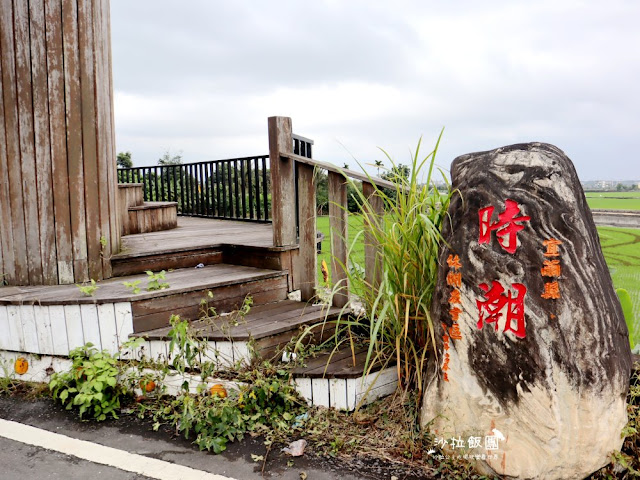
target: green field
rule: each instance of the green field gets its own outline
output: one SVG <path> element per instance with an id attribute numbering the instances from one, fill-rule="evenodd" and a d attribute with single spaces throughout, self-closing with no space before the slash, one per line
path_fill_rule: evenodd
<path id="1" fill-rule="evenodd" d="M 629 293 L 633 303 L 633 310 L 636 322 L 640 322 L 640 229 L 628 229 L 609 227 L 597 227 L 603 252 L 611 274 L 615 288 L 625 288 Z M 327 262 L 330 270 L 331 261 L 329 217 L 325 216 L 317 218 L 317 230 L 325 234 L 325 239 L 322 245 L 322 253 L 318 255 L 318 285 L 322 284 L 322 275 L 320 271 L 320 266 L 323 259 Z M 350 244 L 363 227 L 363 221 L 360 215 L 349 215 L 349 236 Z M 364 242 L 361 235 L 354 249 L 354 259 L 359 265 L 364 266 Z M 640 191 L 634 196 L 640 204 Z M 640 343 L 640 337 L 636 340 Z"/>
<path id="2" fill-rule="evenodd" d="M 585 193 L 589 207 L 593 209 L 633 210 L 640 210 L 640 192 L 636 191 L 632 192 L 587 192 Z"/>
<path id="3" fill-rule="evenodd" d="M 635 323 L 640 322 L 640 229 L 628 229 L 608 227 L 598 227 L 602 249 L 613 280 L 614 286 L 628 290 L 632 300 Z M 636 342 L 640 342 L 640 338 L 635 338 Z"/>

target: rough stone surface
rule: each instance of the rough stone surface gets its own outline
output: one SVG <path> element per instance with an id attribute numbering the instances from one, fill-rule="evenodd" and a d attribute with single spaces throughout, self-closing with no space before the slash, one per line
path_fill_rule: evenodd
<path id="1" fill-rule="evenodd" d="M 427 375 L 421 422 L 435 431 L 436 439 L 454 454 L 486 455 L 475 461 L 481 471 L 517 478 L 583 478 L 609 462 L 611 452 L 622 447 L 621 431 L 627 420 L 625 399 L 629 383 L 631 360 L 627 329 L 601 249 L 595 226 L 573 165 L 560 149 L 548 144 L 529 143 L 458 157 L 452 164 L 452 183 L 461 193 L 450 204 L 451 223 L 443 231 L 448 246 L 441 251 L 438 287 L 432 308 L 432 317 L 436 323 L 438 360 Z M 486 449 L 496 440 L 498 449 Z"/>

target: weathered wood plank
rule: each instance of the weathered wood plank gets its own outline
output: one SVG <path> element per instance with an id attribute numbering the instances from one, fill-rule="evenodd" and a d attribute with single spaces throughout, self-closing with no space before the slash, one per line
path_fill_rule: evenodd
<path id="1" fill-rule="evenodd" d="M 8 0 L 3 0 L 0 18 L 0 62 L 2 66 L 2 87 L 4 120 L 4 140 L 6 147 L 6 164 L 7 168 L 5 172 L 0 171 L 2 183 L 8 186 L 10 206 L 5 212 L 9 212 L 11 225 L 6 232 L 12 233 L 3 238 L 9 238 L 13 241 L 12 250 L 14 254 L 14 272 L 8 272 L 7 280 L 17 284 L 27 284 L 29 280 L 28 269 L 26 235 L 22 189 L 22 177 L 20 161 L 19 129 L 15 55 L 14 41 L 13 14 L 12 2 Z M 1 215 L 3 232 L 7 223 L 6 216 Z M 4 183 L 5 178 L 8 183 Z"/>
<path id="2" fill-rule="evenodd" d="M 308 301 L 316 296 L 317 261 L 316 256 L 316 188 L 314 180 L 314 168 L 304 164 L 299 164 L 297 168 L 298 180 L 298 206 L 299 228 L 299 254 L 296 261 L 296 269 L 293 273 L 295 287 L 300 288 L 302 301 Z"/>
<path id="3" fill-rule="evenodd" d="M 330 397 L 329 380 L 321 378 L 312 378 L 311 382 L 313 393 L 313 405 L 318 406 L 323 406 L 330 407 Z"/>
<path id="4" fill-rule="evenodd" d="M 97 305 L 80 305 L 81 318 L 84 337 L 84 343 L 91 343 L 99 350 L 103 349 L 102 348 L 98 312 Z"/>
<path id="5" fill-rule="evenodd" d="M 268 121 L 269 139 L 269 148 L 271 179 L 272 199 L 273 244 L 277 246 L 287 246 L 297 244 L 295 185 L 295 162 L 288 159 L 281 160 L 281 154 L 291 153 L 293 147 L 291 119 L 286 117 L 269 117 Z"/>
<path id="6" fill-rule="evenodd" d="M 131 304 L 128 302 L 119 302 L 115 304 L 116 325 L 118 340 L 118 348 L 128 341 L 129 337 L 133 332 L 133 317 Z"/>
<path id="7" fill-rule="evenodd" d="M 64 308 L 66 327 L 69 349 L 70 350 L 83 346 L 85 342 L 82 322 L 81 305 L 65 305 Z"/>
<path id="8" fill-rule="evenodd" d="M 34 135 L 33 96 L 31 85 L 32 74 L 31 67 L 31 55 L 29 31 L 29 14 L 27 2 L 14 2 L 14 40 L 16 56 L 15 60 L 17 89 L 20 156 L 20 163 L 22 175 L 22 183 L 27 252 L 27 263 L 29 271 L 29 283 L 34 284 L 40 284 L 44 282 L 42 255 L 40 243 L 40 227 L 38 211 L 38 186 L 36 180 L 36 165 Z"/>
<path id="9" fill-rule="evenodd" d="M 3 68 L 2 61 L 0 61 L 0 211 L 7 213 L 0 215 L 0 283 L 7 281 L 11 282 L 15 281 L 15 258 L 11 218 L 11 206 L 9 186 L 9 162 L 7 157 L 7 153 L 4 105 Z M 2 51 L 0 38 L 0 55 Z M 3 27 L 0 19 L 0 29 Z"/>
<path id="10" fill-rule="evenodd" d="M 383 203 L 374 186 L 370 183 L 364 181 L 363 186 L 363 195 L 368 199 L 368 203 L 371 208 L 367 213 L 365 224 L 364 246 L 365 252 L 365 278 L 370 289 L 377 290 L 382 276 L 382 254 L 377 236 L 372 232 L 378 230 L 383 220 Z"/>
<path id="11" fill-rule="evenodd" d="M 185 268 L 193 268 L 199 264 L 210 265 L 219 264 L 223 262 L 223 251 L 214 247 L 213 249 L 197 250 L 193 252 L 178 252 L 173 255 L 160 254 L 143 257 L 124 258 L 112 259 L 113 269 L 114 276 L 124 276 L 142 273 L 148 270 L 156 271 Z M 267 266 L 261 268 L 271 268 Z"/>
<path id="12" fill-rule="evenodd" d="M 48 307 L 52 334 L 52 346 L 54 355 L 68 355 L 69 351 L 69 346 L 67 334 L 67 328 L 64 309 L 64 306 L 58 305 L 53 305 Z"/>
<path id="13" fill-rule="evenodd" d="M 89 280 L 85 206 L 82 131 L 82 114 L 80 98 L 81 94 L 78 37 L 78 17 L 77 4 L 75 0 L 63 0 L 62 4 L 63 24 L 63 41 L 66 120 L 66 137 L 68 162 L 72 244 L 75 282 L 84 282 Z"/>
<path id="14" fill-rule="evenodd" d="M 50 317 L 49 306 L 43 306 L 35 305 L 33 308 L 36 322 L 36 326 L 38 338 L 38 353 L 52 355 L 54 351 L 53 342 L 53 332 Z"/>
<path id="15" fill-rule="evenodd" d="M 119 248 L 119 235 L 117 201 L 117 185 L 115 167 L 114 140 L 111 122 L 112 118 L 111 73 L 109 60 L 110 36 L 108 29 L 109 3 L 103 0 L 92 1 L 93 8 L 95 73 L 95 80 L 97 139 L 97 156 L 99 176 L 100 218 L 101 231 L 105 241 L 102 246 L 102 267 L 104 279 L 111 277 L 112 272 L 110 259 L 112 252 L 117 252 Z"/>
<path id="16" fill-rule="evenodd" d="M 37 326 L 34 306 L 28 305 L 19 306 L 20 324 L 21 324 L 24 342 L 24 352 L 38 353 L 39 351 Z"/>
<path id="17" fill-rule="evenodd" d="M 200 300 L 207 298 L 207 289 L 179 295 L 140 302 L 133 302 L 134 330 L 138 332 L 160 328 L 168 325 L 170 315 L 175 314 L 187 319 L 195 319 L 199 317 L 201 310 Z M 239 308 L 247 295 L 251 295 L 256 303 L 265 303 L 278 301 L 286 298 L 286 277 L 275 277 L 274 278 L 218 288 L 214 291 L 214 301 L 210 303 L 220 312 L 229 311 Z"/>
<path id="18" fill-rule="evenodd" d="M 9 324 L 9 318 L 7 308 L 8 307 L 4 305 L 0 305 L 0 350 L 12 350 L 12 340 L 10 336 L 11 332 Z"/>
<path id="19" fill-rule="evenodd" d="M 296 389 L 302 398 L 306 400 L 309 405 L 313 405 L 313 397 L 312 380 L 309 378 L 296 378 L 295 381 Z"/>
<path id="20" fill-rule="evenodd" d="M 52 189 L 51 147 L 49 121 L 48 82 L 46 43 L 45 10 L 44 0 L 30 0 L 29 5 L 29 18 L 31 61 L 31 80 L 33 92 L 33 119 L 34 125 L 35 169 L 37 191 L 33 191 L 31 195 L 36 194 L 38 214 L 39 239 L 42 262 L 43 282 L 47 285 L 53 285 L 58 284 L 58 270 L 56 254 L 54 211 Z"/>
<path id="21" fill-rule="evenodd" d="M 118 334 L 116 324 L 115 306 L 113 303 L 99 304 L 97 308 L 99 323 L 101 343 L 103 349 L 115 354 L 118 350 Z"/>
<path id="22" fill-rule="evenodd" d="M 20 311 L 20 307 L 15 305 L 7 305 L 7 312 L 9 328 L 10 349 L 16 351 L 25 351 L 25 344 L 24 335 L 22 329 Z"/>
<path id="23" fill-rule="evenodd" d="M 103 279 L 100 238 L 103 235 L 100 222 L 100 206 L 101 200 L 108 200 L 100 198 L 96 129 L 96 112 L 94 58 L 92 2 L 88 0 L 77 0 L 78 10 L 79 69 L 80 75 L 82 142 L 84 177 L 85 214 L 89 277 L 96 280 Z"/>
<path id="24" fill-rule="evenodd" d="M 347 380 L 339 378 L 330 378 L 329 381 L 329 385 L 330 407 L 339 410 L 348 410 L 347 392 Z"/>
<path id="25" fill-rule="evenodd" d="M 58 281 L 62 284 L 74 283 L 70 204 L 69 193 L 69 172 L 67 164 L 67 153 L 65 119 L 65 99 L 64 68 L 62 36 L 62 12 L 60 0 L 46 0 L 45 4 L 46 38 L 47 52 L 49 120 L 51 144 L 52 190 L 54 209 L 53 219 L 55 224 L 55 247 L 58 271 Z"/>
<path id="26" fill-rule="evenodd" d="M 347 177 L 364 182 L 368 182 L 376 184 L 378 187 L 385 188 L 396 189 L 397 185 L 387 180 L 376 177 L 371 177 L 364 173 L 342 168 L 327 162 L 290 153 L 281 153 L 281 157 L 286 159 L 316 167 L 338 174 L 343 178 Z"/>
<path id="27" fill-rule="evenodd" d="M 331 280 L 334 286 L 338 286 L 340 290 L 333 295 L 333 305 L 337 307 L 342 307 L 347 304 L 349 291 L 347 269 L 348 262 L 347 253 L 348 249 L 347 244 L 348 234 L 347 187 L 345 179 L 339 174 L 330 171 L 328 175 L 329 193 L 329 210 L 331 234 L 331 247 L 332 251 L 331 272 Z"/>

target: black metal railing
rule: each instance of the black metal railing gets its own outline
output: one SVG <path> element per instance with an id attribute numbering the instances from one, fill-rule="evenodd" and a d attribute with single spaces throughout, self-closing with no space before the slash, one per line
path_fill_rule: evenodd
<path id="1" fill-rule="evenodd" d="M 312 158 L 312 146 L 314 145 L 314 141 L 305 137 L 296 134 L 292 134 L 293 142 L 293 153 L 302 156 L 309 158 Z M 299 227 L 300 223 L 299 214 L 298 182 L 298 165 L 296 162 L 295 167 L 295 194 L 296 230 L 299 237 Z"/>
<path id="2" fill-rule="evenodd" d="M 178 202 L 178 215 L 263 222 L 270 222 L 270 183 L 268 155 L 183 164 L 125 168 L 118 168 L 118 183 L 142 183 L 144 188 L 144 201 L 167 201 Z"/>

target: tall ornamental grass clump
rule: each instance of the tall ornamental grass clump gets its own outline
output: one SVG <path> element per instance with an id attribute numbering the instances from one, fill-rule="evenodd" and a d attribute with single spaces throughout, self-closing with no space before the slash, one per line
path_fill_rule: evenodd
<path id="1" fill-rule="evenodd" d="M 348 278 L 366 313 L 356 319 L 341 317 L 337 331 L 348 332 L 343 338 L 352 339 L 354 332 L 364 332 L 368 343 L 367 372 L 375 365 L 396 364 L 401 386 L 422 389 L 422 372 L 435 344 L 434 321 L 429 314 L 437 279 L 439 246 L 443 243 L 441 231 L 453 192 L 445 174 L 435 166 L 436 153 L 443 133 L 441 133 L 432 152 L 422 158 L 420 153 L 421 139 L 412 157 L 408 172 L 398 164 L 383 150 L 392 167 L 384 177 L 395 184 L 395 189 L 375 187 L 375 194 L 382 199 L 385 213 L 381 216 L 375 213 L 370 200 L 356 187 L 355 199 L 360 207 L 365 225 L 371 225 L 370 235 L 378 245 L 382 258 L 378 284 L 371 285 L 366 280 L 362 268 L 348 268 Z M 432 177 L 437 170 L 446 184 L 446 191 L 438 191 Z M 349 263 L 353 266 L 354 262 L 351 254 L 360 238 L 356 238 L 349 249 Z M 342 285 L 334 285 L 333 294 L 338 293 Z"/>

